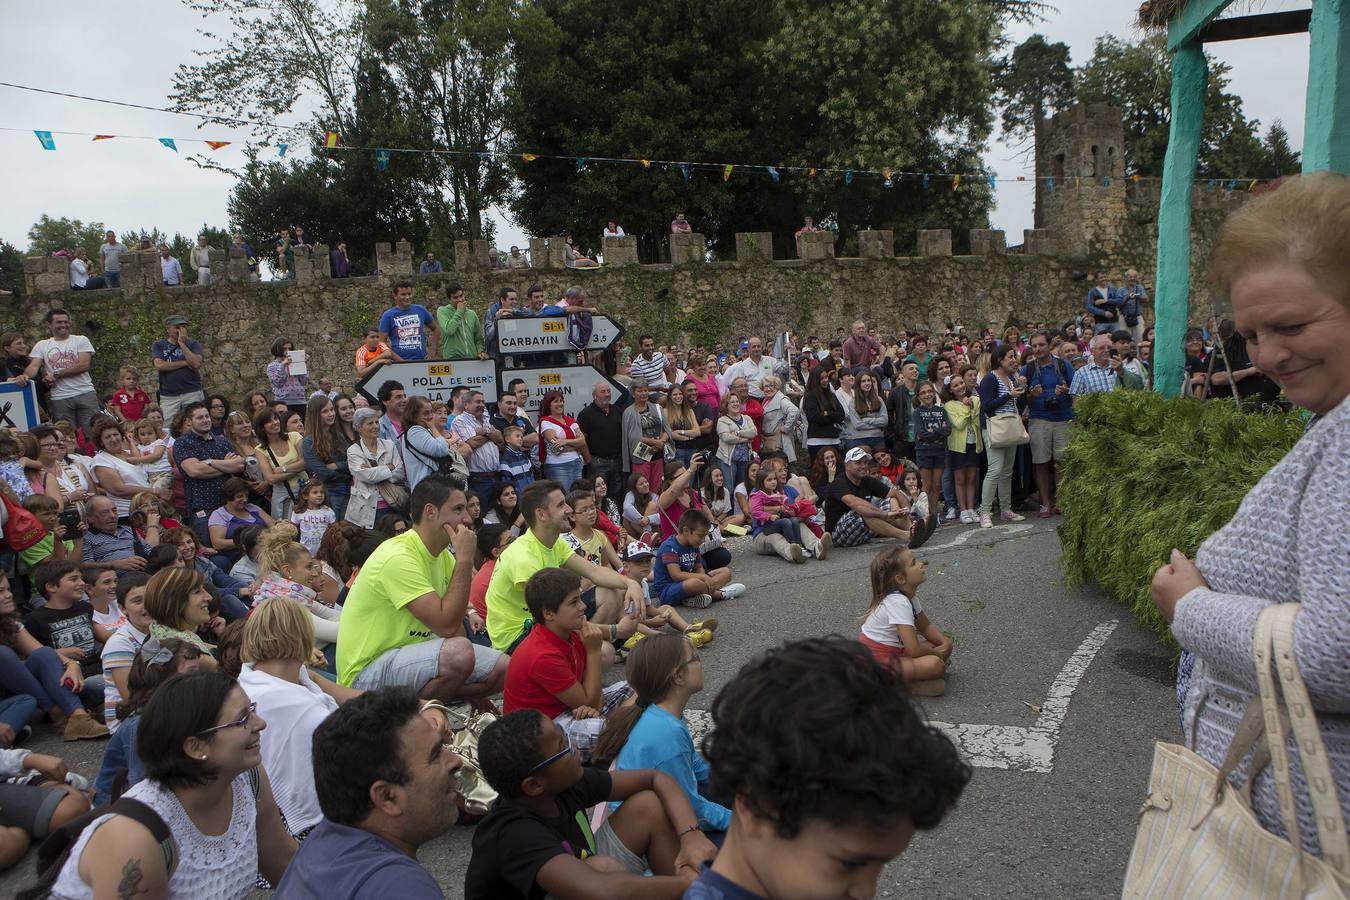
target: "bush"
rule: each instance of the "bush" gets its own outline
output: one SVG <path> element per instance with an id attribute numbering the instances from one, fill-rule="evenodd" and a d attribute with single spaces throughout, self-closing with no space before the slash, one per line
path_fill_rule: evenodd
<path id="1" fill-rule="evenodd" d="M 1301 436 L 1304 424 L 1297 412 L 1238 413 L 1230 402 L 1168 399 L 1149 391 L 1121 391 L 1082 397 L 1075 401 L 1076 428 L 1063 467 L 1063 481 L 1058 495 L 1065 519 L 1059 529 L 1062 545 L 1062 567 L 1070 587 L 1092 579 L 1112 596 L 1127 604 L 1139 622 L 1175 645 L 1166 622 L 1160 617 L 1148 594 L 1152 575 L 1176 547 L 1192 558 L 1202 541 L 1233 517 L 1243 497 Z"/>

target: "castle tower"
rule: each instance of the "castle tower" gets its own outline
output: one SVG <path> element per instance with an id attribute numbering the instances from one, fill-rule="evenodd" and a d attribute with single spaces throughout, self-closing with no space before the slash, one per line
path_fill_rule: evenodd
<path id="1" fill-rule="evenodd" d="M 1076 105 L 1038 123 L 1036 135 L 1036 227 L 1055 230 L 1061 254 L 1071 257 L 1090 257 L 1110 254 L 1120 242 L 1126 217 L 1123 126 L 1121 110 L 1105 104 Z"/>

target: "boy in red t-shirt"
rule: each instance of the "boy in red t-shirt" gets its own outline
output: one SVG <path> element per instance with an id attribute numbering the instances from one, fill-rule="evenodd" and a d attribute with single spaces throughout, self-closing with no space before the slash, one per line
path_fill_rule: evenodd
<path id="1" fill-rule="evenodd" d="M 545 568 L 534 574 L 525 585 L 525 600 L 534 622 L 527 635 L 512 654 L 504 687 L 503 712 L 507 714 L 519 709 L 535 709 L 554 720 L 572 739 L 584 761 L 589 761 L 591 751 L 603 729 L 606 716 L 629 698 L 632 692 L 624 680 L 602 689 L 602 647 L 614 626 L 589 624 L 580 590 L 580 577 L 565 568 Z"/>
<path id="2" fill-rule="evenodd" d="M 148 395 L 139 385 L 139 370 L 133 366 L 123 366 L 119 372 L 119 389 L 113 393 L 107 404 L 108 408 L 122 421 L 134 422 L 139 420 L 150 403 Z"/>

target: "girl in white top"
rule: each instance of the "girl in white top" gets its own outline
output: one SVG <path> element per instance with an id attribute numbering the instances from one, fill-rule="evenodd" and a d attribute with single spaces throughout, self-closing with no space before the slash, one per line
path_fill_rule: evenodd
<path id="1" fill-rule="evenodd" d="M 217 672 L 196 672 L 175 677 L 160 687 L 142 711 L 138 734 L 146 739 L 141 757 L 146 777 L 125 794 L 155 811 L 171 831 L 177 859 L 172 873 L 167 871 L 163 850 L 145 827 L 120 814 L 96 818 L 75 842 L 53 885 L 51 895 L 62 900 L 91 900 L 96 897 L 133 896 L 227 900 L 246 897 L 253 889 L 257 872 L 274 883 L 280 880 L 298 845 L 285 829 L 267 777 L 261 766 L 261 733 L 266 726 L 243 690 L 227 675 Z"/>
<path id="2" fill-rule="evenodd" d="M 917 588 L 926 580 L 926 566 L 908 547 L 890 546 L 879 552 L 870 565 L 872 599 L 864 619 L 859 639 L 880 663 L 898 672 L 915 696 L 941 696 L 945 691 L 946 664 L 951 652 L 951 642 L 927 617 L 916 597 Z"/>
<path id="3" fill-rule="evenodd" d="M 317 726 L 345 700 L 362 692 L 337 685 L 305 669 L 305 664 L 316 661 L 314 633 L 307 613 L 296 604 L 277 599 L 261 602 L 248 617 L 242 640 L 241 657 L 245 662 L 238 681 L 269 726 L 262 736 L 262 758 L 288 829 L 300 841 L 323 818 L 315 788 L 311 752 L 312 737 Z"/>
<path id="4" fill-rule="evenodd" d="M 168 445 L 160 435 L 154 423 L 146 419 L 142 419 L 134 425 L 134 449 L 142 460 L 140 464 L 151 486 L 156 489 L 172 488 L 173 470 L 167 449 Z"/>

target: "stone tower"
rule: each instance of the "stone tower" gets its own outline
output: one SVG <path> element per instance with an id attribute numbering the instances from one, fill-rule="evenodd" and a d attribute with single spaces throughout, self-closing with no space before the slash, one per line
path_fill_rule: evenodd
<path id="1" fill-rule="evenodd" d="M 1039 122 L 1036 134 L 1036 226 L 1055 231 L 1061 254 L 1071 257 L 1108 256 L 1120 243 L 1126 219 L 1126 199 L 1124 165 L 1124 137 L 1121 111 L 1106 104 L 1077 105 Z"/>

